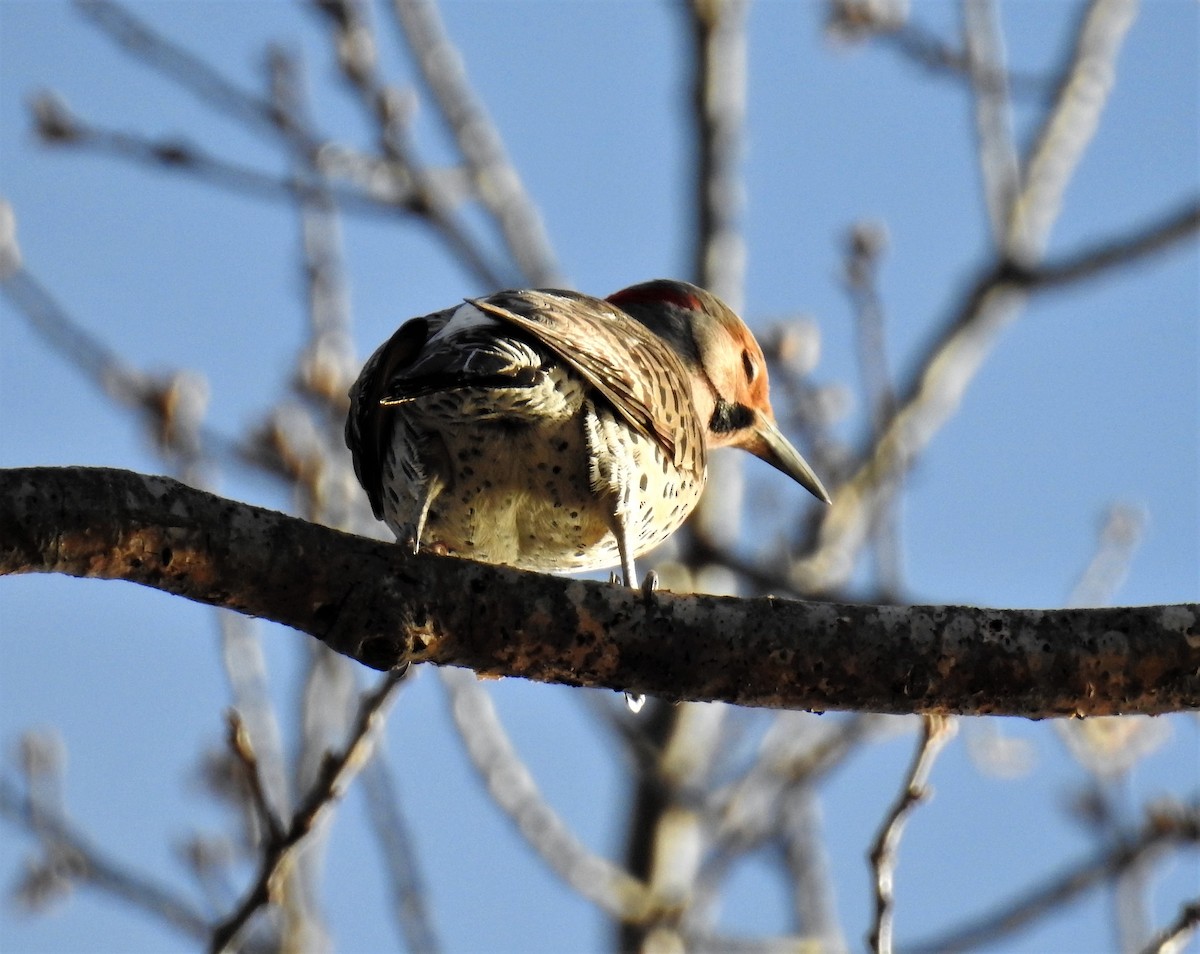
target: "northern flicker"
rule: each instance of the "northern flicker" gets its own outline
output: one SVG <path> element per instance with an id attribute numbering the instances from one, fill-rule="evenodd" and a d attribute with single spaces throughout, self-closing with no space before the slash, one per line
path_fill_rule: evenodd
<path id="1" fill-rule="evenodd" d="M 685 282 L 657 280 L 626 288 L 604 300 L 565 290 L 505 291 L 405 322 L 369 359 L 353 387 L 345 437 L 374 512 L 414 553 L 422 548 L 538 571 L 589 570 L 620 564 L 626 584 L 635 585 L 634 558 L 662 542 L 680 526 L 702 495 L 708 449 L 727 445 L 741 447 L 790 476 L 823 501 L 830 500 L 818 477 L 777 428 L 769 401 L 766 364 L 760 347 L 738 316 L 713 294 Z"/>

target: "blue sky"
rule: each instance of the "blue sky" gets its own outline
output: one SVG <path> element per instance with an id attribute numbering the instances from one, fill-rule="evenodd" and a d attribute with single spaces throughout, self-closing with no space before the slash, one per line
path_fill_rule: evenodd
<path id="1" fill-rule="evenodd" d="M 1121 501 L 1146 513 L 1145 534 L 1116 600 L 1133 604 L 1195 600 L 1200 590 L 1200 257 L 1194 240 L 1150 264 L 1036 299 L 1004 334 L 953 418 L 937 436 L 908 480 L 901 525 L 908 587 L 914 601 L 1016 606 L 1060 606 L 1092 554 L 1103 509 Z M 296 220 L 289 208 L 101 157 L 42 149 L 31 135 L 26 103 L 36 89 L 56 89 L 77 112 L 102 125 L 186 139 L 281 174 L 281 159 L 258 140 L 121 54 L 65 3 L 0 0 L 0 193 L 14 205 L 25 262 L 80 322 L 141 369 L 195 368 L 211 382 L 210 425 L 231 435 L 259 420 L 285 385 L 305 334 Z M 885 222 L 891 242 L 880 275 L 892 372 L 906 374 L 985 260 L 987 245 L 968 99 L 961 88 L 878 48 L 838 48 L 822 38 L 818 5 L 772 1 L 752 7 L 746 159 L 747 319 L 758 328 L 799 313 L 818 323 L 823 343 L 815 383 L 847 388 L 847 414 L 835 429 L 848 440 L 862 433 L 851 309 L 839 281 L 842 236 L 859 219 Z M 688 270 L 683 19 L 667 3 L 447 2 L 445 20 L 544 217 L 567 279 L 589 293 Z M 67 804 L 96 842 L 129 863 L 187 882 L 169 852 L 185 833 L 223 823 L 193 783 L 197 753 L 220 742 L 227 695 L 210 611 L 125 584 L 29 577 L 0 582 L 0 745 L 8 752 L 25 727 L 57 725 L 69 749 Z M 437 680 L 425 672 L 400 696 L 388 744 L 423 855 L 439 930 L 449 950 L 607 950 L 600 919 L 545 872 L 482 794 L 451 731 Z M 898 937 L 910 939 L 961 920 L 1090 850 L 1083 831 L 1064 818 L 1063 803 L 1085 778 L 1048 726 L 1004 720 L 998 728 L 1032 747 L 1033 771 L 1015 782 L 987 777 L 968 756 L 969 726 L 934 769 L 935 798 L 911 824 L 900 859 Z M 1148 0 L 1128 38 L 1103 122 L 1070 190 L 1049 247 L 1052 257 L 1127 231 L 1197 195 L 1200 173 L 1200 7 L 1186 0 Z M 53 353 L 9 305 L 0 302 L 0 465 L 82 464 L 163 470 L 138 427 Z M 572 691 L 508 681 L 489 688 L 546 796 L 596 851 L 617 853 L 625 780 L 611 744 Z M 317 19 L 299 4 L 157 1 L 131 8 L 249 88 L 262 84 L 261 51 L 269 40 L 304 53 L 320 130 L 367 147 L 365 124 L 337 83 Z M 411 223 L 348 218 L 344 224 L 357 347 L 364 356 L 402 320 L 483 290 Z M 912 751 L 911 725 L 902 722 L 893 736 L 862 751 L 829 783 L 823 808 L 840 913 L 853 947 L 864 932 L 870 902 L 864 853 Z M 375 855 L 353 793 L 338 818 L 330 847 L 327 913 L 341 951 L 393 947 Z M 0 909 L 0 945 L 9 950 L 185 948 L 176 936 L 86 894 L 43 920 Z M 1018 0 L 1002 8 L 1013 70 L 1041 76 L 1059 61 L 1074 6 Z M 1200 783 L 1197 721 L 1169 718 L 1170 738 L 1129 780 L 1131 805 L 1158 793 L 1195 794 Z M 721 924 L 741 931 L 785 932 L 782 891 L 753 863 L 739 872 Z M 1049 925 L 997 950 L 1107 949 L 1111 938 L 1100 894 Z M 296 634 L 263 627 L 275 693 L 284 708 L 296 697 Z M 1200 876 L 1195 858 L 1172 866 L 1153 898 L 1153 921 L 1164 922 Z M 811 505 L 781 477 L 751 471 L 759 515 Z M 220 492 L 269 507 L 293 503 L 266 482 L 226 475 Z M 0 882 L 14 878 L 28 843 L 9 826 L 0 827 Z M 956 36 L 956 6 L 917 0 L 914 15 L 944 36 Z M 428 106 L 415 116 L 417 139 L 434 156 L 449 154 Z M 400 83 L 412 72 L 385 42 L 385 68 Z M 1035 108 L 1019 108 L 1019 135 L 1030 136 Z M 762 730 L 766 715 L 745 713 L 748 734 Z"/>

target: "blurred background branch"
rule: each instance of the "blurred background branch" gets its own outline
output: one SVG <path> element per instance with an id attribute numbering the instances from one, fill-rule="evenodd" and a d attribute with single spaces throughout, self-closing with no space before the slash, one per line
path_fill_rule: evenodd
<path id="1" fill-rule="evenodd" d="M 951 547 L 911 514 L 922 479 L 947 467 L 934 449 L 997 362 L 999 337 L 1052 291 L 1088 297 L 1078 339 L 1104 334 L 1096 307 L 1118 270 L 1154 266 L 1200 231 L 1195 176 L 1171 199 L 1136 188 L 1138 168 L 1119 173 L 1136 205 L 1096 199 L 1086 163 L 1115 147 L 1097 135 L 1109 107 L 1121 114 L 1117 65 L 1129 58 L 1138 5 L 1127 0 L 1075 4 L 1056 46 L 1034 66 L 1013 25 L 1025 12 L 994 0 L 964 0 L 945 11 L 900 0 L 831 0 L 820 8 L 827 35 L 860 57 L 836 67 L 863 76 L 873 50 L 888 51 L 894 84 L 907 74 L 932 77 L 925 106 L 946 126 L 938 96 L 962 96 L 962 155 L 912 123 L 932 174 L 948 180 L 912 214 L 947 221 L 958 197 L 951 185 L 966 159 L 979 170 L 977 232 L 940 272 L 915 256 L 921 233 L 869 210 L 868 174 L 830 181 L 795 158 L 822 151 L 854 171 L 863 152 L 903 150 L 865 107 L 837 107 L 833 129 L 870 125 L 872 141 L 831 141 L 817 124 L 843 75 L 796 86 L 819 49 L 755 31 L 756 18 L 779 14 L 744 0 L 680 0 L 636 58 L 638 101 L 587 118 L 594 139 L 583 140 L 551 96 L 533 107 L 519 67 L 535 64 L 534 84 L 552 93 L 576 67 L 595 88 L 617 83 L 589 60 L 599 13 L 579 11 L 581 31 L 543 42 L 532 20 L 500 37 L 488 8 L 409 0 L 316 0 L 302 26 L 320 40 L 303 50 L 294 33 L 260 47 L 258 79 L 239 80 L 222 55 L 238 24 L 222 20 L 215 46 L 195 41 L 160 8 L 87 0 L 75 5 L 86 23 L 148 76 L 135 93 L 153 108 L 130 109 L 109 85 L 34 94 L 29 105 L 37 140 L 57 153 L 111 155 L 127 171 L 210 185 L 206 202 L 264 198 L 259 216 L 286 209 L 302 313 L 292 328 L 257 314 L 224 340 L 215 314 L 208 334 L 226 353 L 207 364 L 180 333 L 193 317 L 140 308 L 133 325 L 116 323 L 99 289 L 61 293 L 72 269 L 47 267 L 44 243 L 24 263 L 11 207 L 0 207 L 0 287 L 11 312 L 83 382 L 74 401 L 105 403 L 147 435 L 152 463 L 205 488 L 223 480 L 332 527 L 381 536 L 356 486 L 340 436 L 346 389 L 362 352 L 424 306 L 424 270 L 442 305 L 471 293 L 515 285 L 612 283 L 605 257 L 616 248 L 615 287 L 664 270 L 700 281 L 739 309 L 785 315 L 761 338 L 772 364 L 777 415 L 831 482 L 835 504 L 828 510 L 784 508 L 731 458 L 714 455 L 710 493 L 687 532 L 658 555 L 667 586 L 696 592 L 822 594 L 850 602 L 913 603 L 921 555 Z M 363 767 L 365 823 L 396 934 L 409 951 L 452 949 L 465 921 L 526 920 L 476 901 L 474 830 L 482 817 L 517 831 L 509 857 L 525 851 L 562 892 L 547 902 L 604 919 L 622 950 L 843 950 L 865 922 L 865 843 L 850 877 L 826 813 L 871 793 L 854 826 L 868 833 L 888 817 L 885 759 L 917 729 L 914 719 L 750 712 L 727 706 L 651 704 L 634 720 L 606 696 L 565 704 L 614 749 L 586 757 L 616 781 L 576 805 L 560 795 L 585 753 L 546 760 L 561 721 L 505 712 L 468 673 L 446 673 L 453 729 L 434 730 L 405 710 L 380 753 Z M 207 760 L 209 795 L 237 813 L 233 835 L 191 837 L 186 857 L 201 902 L 100 852 L 65 813 L 61 770 L 38 770 L 0 788 L 0 809 L 39 852 L 15 891 L 26 902 L 60 897 L 74 884 L 96 888 L 181 936 L 217 947 L 321 950 L 359 929 L 325 900 L 364 876 L 361 852 L 338 866 L 342 833 L 326 825 L 301 840 L 363 755 L 367 734 L 354 665 L 319 646 L 285 659 L 259 624 L 222 612 L 215 617 L 225 692 L 240 715 L 246 747 Z M 1117 719 L 1073 723 L 1035 737 L 1068 752 L 1079 776 L 1065 812 L 1096 850 L 1047 878 L 1022 870 L 1024 891 L 993 887 L 1000 900 L 914 914 L 898 892 L 898 924 L 959 924 L 910 950 L 957 950 L 1004 942 L 1051 919 L 1096 886 L 1111 885 L 1111 943 L 1123 952 L 1180 945 L 1197 922 L 1195 899 L 1156 905 L 1149 887 L 1177 857 L 1196 857 L 1195 806 L 1143 793 L 1128 780 L 1165 749 L 1177 762 L 1195 735 L 1190 721 Z M 1154 522 L 1173 519 L 1133 503 L 1112 506 L 1092 557 L 1069 598 L 1073 606 L 1111 601 Z M 820 320 L 801 314 L 795 281 L 772 303 L 762 275 L 798 272 L 791 233 L 813 233 L 819 203 L 837 192 L 839 221 L 812 241 L 842 243 Z M 451 804 L 455 768 L 400 756 L 437 732 L 453 731 L 488 800 L 445 826 L 420 813 L 429 798 Z M 628 211 L 609 183 L 628 193 L 666 157 L 669 204 Z M 139 348 L 142 331 L 163 325 L 180 339 L 163 371 Z M 265 273 L 273 234 L 244 271 L 203 277 L 245 293 Z M 586 946 L 581 936 L 552 936 L 530 915 L 522 946 Z M 117 285 L 136 285 L 147 265 L 111 255 L 107 272 Z M 805 195 L 804 216 L 768 233 L 764 227 L 793 193 Z M 270 824 L 283 818 L 302 848 L 292 865 Z M 370 230 L 387 231 L 384 265 L 364 265 Z M 571 201 L 551 215 L 549 167 L 566 180 Z M 780 149 L 779 127 L 800 126 L 805 152 Z M 1096 214 L 1070 218 L 1069 188 L 1087 196 Z M 642 12 L 622 9 L 621 40 L 637 37 Z M 95 244 L 115 248 L 124 221 L 106 221 Z M 223 364 L 242 374 L 238 419 Z M 777 887 L 782 900 L 771 930 L 761 904 Z M 766 61 L 772 43 L 785 44 L 787 74 Z M 159 224 L 162 241 L 208 222 Z M 614 846 L 597 847 L 597 816 L 607 817 Z M 197 111 L 153 105 L 170 90 Z M 86 446 L 67 424 L 54 422 L 63 444 Z M 982 499 L 979 508 L 1018 511 L 1021 502 Z M 897 174 L 887 185 L 897 196 L 919 186 Z M 235 242 L 228 225 L 216 224 L 211 245 Z M 1061 589 L 1084 559 L 1058 564 Z M 895 877 L 922 884 L 916 860 Z M 16 199 L 23 226 L 41 211 Z M 204 269 L 180 255 L 177 276 Z M 834 316 L 848 305 L 848 343 Z M 1019 424 L 1032 406 L 1004 409 Z M 72 388 L 66 372 L 46 392 Z M 370 906 L 355 892 L 354 919 Z M 565 206 L 579 228 L 562 230 Z M 954 771 L 955 748 L 938 765 Z"/>

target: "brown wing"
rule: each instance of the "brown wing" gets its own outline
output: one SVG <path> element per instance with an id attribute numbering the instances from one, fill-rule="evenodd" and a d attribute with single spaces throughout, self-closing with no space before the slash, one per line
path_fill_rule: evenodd
<path id="1" fill-rule="evenodd" d="M 691 399 L 689 378 L 681 362 L 665 342 L 639 322 L 604 300 L 569 291 L 507 291 L 482 299 L 466 299 L 481 311 L 529 334 L 573 368 L 604 397 L 630 426 L 661 446 L 677 466 L 701 470 L 704 465 L 704 445 Z"/>

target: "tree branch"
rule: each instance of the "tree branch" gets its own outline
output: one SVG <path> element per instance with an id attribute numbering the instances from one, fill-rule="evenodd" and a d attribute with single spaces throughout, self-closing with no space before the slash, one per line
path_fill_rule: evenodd
<path id="1" fill-rule="evenodd" d="M 120 899 L 134 908 L 161 920 L 194 939 L 203 939 L 209 930 L 206 920 L 190 901 L 152 879 L 108 857 L 66 819 L 38 804 L 34 798 L 21 792 L 6 779 L 0 779 L 0 815 L 21 825 L 38 838 L 46 855 L 46 872 L 65 885 L 76 884 L 89 886 Z"/>
<path id="2" fill-rule="evenodd" d="M 256 912 L 272 900 L 272 883 L 284 868 L 289 856 L 340 798 L 353 777 L 370 756 L 376 729 L 382 720 L 382 715 L 405 676 L 405 670 L 394 670 L 382 679 L 376 688 L 361 699 L 356 720 L 345 749 L 335 755 L 327 754 L 317 779 L 292 816 L 286 830 L 277 824 L 271 824 L 255 880 L 233 912 L 213 928 L 208 949 L 214 954 L 230 950 L 235 940 Z"/>
<path id="3" fill-rule="evenodd" d="M 863 450 L 863 461 L 856 474 L 836 488 L 834 503 L 825 509 L 815 548 L 787 568 L 788 584 L 795 592 L 810 593 L 843 583 L 851 575 L 858 552 L 873 529 L 882 487 L 908 470 L 957 408 L 970 382 L 990 352 L 1001 329 L 1011 320 L 1014 297 L 1057 288 L 1136 263 L 1195 235 L 1200 229 L 1200 200 L 1190 199 L 1133 232 L 1106 238 L 1066 257 L 1025 264 L 1004 256 L 981 272 L 965 293 L 898 395 L 895 413 L 880 437 Z"/>
<path id="4" fill-rule="evenodd" d="M 873 924 L 868 939 L 870 950 L 879 954 L 891 954 L 893 949 L 894 885 L 900 839 L 909 818 L 918 806 L 930 796 L 928 780 L 933 764 L 942 750 L 957 732 L 957 722 L 940 716 L 925 716 L 921 740 L 901 793 L 887 814 L 885 822 L 877 836 L 870 854 L 875 886 L 875 907 Z"/>
<path id="5" fill-rule="evenodd" d="M 1200 708 L 1200 605 L 1061 610 L 1004 610 L 942 606 L 894 607 L 648 593 L 596 582 L 563 579 L 431 555 L 408 557 L 402 549 L 198 491 L 168 478 L 100 468 L 25 468 L 0 471 L 0 573 L 43 572 L 133 581 L 202 602 L 277 621 L 309 633 L 336 650 L 378 670 L 416 661 L 470 667 L 480 674 L 642 692 L 677 700 L 717 700 L 764 707 L 1036 716 L 1164 712 Z"/>
<path id="6" fill-rule="evenodd" d="M 1033 884 L 1010 902 L 962 927 L 901 947 L 904 954 L 952 954 L 994 944 L 1048 915 L 1061 912 L 1065 906 L 1096 886 L 1114 880 L 1133 866 L 1173 848 L 1194 849 L 1200 846 L 1200 812 L 1194 807 L 1168 805 L 1158 810 L 1151 809 L 1140 827 L 1066 871 Z M 1186 906 L 1178 923 L 1168 928 L 1166 934 L 1188 929 Z"/>
<path id="7" fill-rule="evenodd" d="M 508 154 L 495 123 L 468 80 L 462 57 L 450 38 L 436 5 L 428 0 L 393 0 L 392 8 L 422 80 L 432 96 L 440 118 L 449 129 L 469 171 L 479 200 L 494 220 L 524 280 L 535 286 L 558 285 L 563 281 L 538 208 L 526 190 L 519 173 Z"/>
<path id="8" fill-rule="evenodd" d="M 611 917 L 641 922 L 661 912 L 663 904 L 644 883 L 604 857 L 590 851 L 547 802 L 501 724 L 489 695 L 470 674 L 456 669 L 444 669 L 441 674 L 451 705 L 452 715 L 465 744 L 469 759 L 497 805 L 507 816 L 532 850 L 568 885 Z"/>

